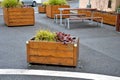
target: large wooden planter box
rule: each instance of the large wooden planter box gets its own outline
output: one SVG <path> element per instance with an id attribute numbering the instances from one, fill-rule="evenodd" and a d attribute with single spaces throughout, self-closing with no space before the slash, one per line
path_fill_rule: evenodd
<path id="1" fill-rule="evenodd" d="M 47 5 L 46 8 L 46 13 L 47 17 L 52 18 L 54 18 L 55 13 L 56 14 L 60 14 L 60 10 L 59 12 L 58 8 L 70 8 L 70 6 L 68 5 Z M 70 11 L 66 11 L 68 10 L 61 12 L 64 14 L 70 14 Z M 63 16 L 63 18 L 68 18 L 70 16 Z M 59 19 L 59 16 L 58 17 Z"/>
<path id="2" fill-rule="evenodd" d="M 116 31 L 119 31 L 120 33 L 120 13 L 118 13 L 117 16 L 117 20 L 116 27 Z"/>
<path id="3" fill-rule="evenodd" d="M 46 13 L 46 6 L 38 6 L 38 12 L 41 13 Z"/>
<path id="4" fill-rule="evenodd" d="M 117 15 L 116 14 L 112 14 L 108 12 L 96 11 L 94 13 L 94 17 L 102 17 L 103 19 L 103 23 L 104 23 L 112 25 L 116 25 L 116 22 L 117 18 L 116 20 Z M 86 14 L 86 16 L 90 16 L 91 14 L 91 12 L 89 11 L 84 11 L 86 10 L 82 11 L 80 10 L 79 9 L 78 14 Z"/>
<path id="5" fill-rule="evenodd" d="M 3 8 L 4 21 L 7 26 L 17 26 L 30 25 L 34 25 L 35 23 L 34 10 L 33 8 Z"/>
<path id="6" fill-rule="evenodd" d="M 112 25 L 116 25 L 117 15 L 116 14 L 112 14 L 108 12 L 104 12 L 96 11 L 94 14 L 95 17 L 99 17 L 98 16 L 103 18 L 103 23 L 109 24 Z"/>
<path id="7" fill-rule="evenodd" d="M 48 64 L 58 65 L 71 66 L 77 66 L 78 57 L 79 51 L 79 39 L 77 39 L 75 44 L 64 44 L 60 42 L 51 42 L 39 41 L 35 41 L 31 39 L 31 40 L 27 42 L 26 46 L 27 50 L 27 59 L 28 63 L 33 63 Z"/>

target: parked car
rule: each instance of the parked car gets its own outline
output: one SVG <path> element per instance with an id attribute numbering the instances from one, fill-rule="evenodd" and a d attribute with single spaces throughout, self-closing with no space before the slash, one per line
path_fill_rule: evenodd
<path id="1" fill-rule="evenodd" d="M 41 2 L 41 0 L 20 0 L 23 4 L 24 5 L 30 5 L 34 7 L 38 4 L 42 3 Z"/>

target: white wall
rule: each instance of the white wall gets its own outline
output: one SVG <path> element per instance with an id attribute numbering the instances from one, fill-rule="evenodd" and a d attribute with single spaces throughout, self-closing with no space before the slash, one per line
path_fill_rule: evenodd
<path id="1" fill-rule="evenodd" d="M 97 8 L 98 10 L 107 11 L 115 11 L 116 9 L 120 4 L 120 0 L 112 0 L 112 8 L 108 8 L 108 0 L 91 0 L 91 7 L 93 8 Z M 86 4 L 87 5 L 89 0 L 79 0 L 79 7 L 82 8 L 86 8 Z"/>

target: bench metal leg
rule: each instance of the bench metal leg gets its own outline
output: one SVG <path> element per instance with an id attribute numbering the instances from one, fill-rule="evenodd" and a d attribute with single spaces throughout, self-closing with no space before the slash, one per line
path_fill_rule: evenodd
<path id="1" fill-rule="evenodd" d="M 70 22 L 68 17 L 67 20 L 67 28 L 70 29 Z"/>
<path id="2" fill-rule="evenodd" d="M 97 27 L 98 25 L 98 20 L 97 22 Z"/>
<path id="3" fill-rule="evenodd" d="M 102 17 L 101 24 L 101 28 L 103 25 L 103 19 Z"/>
<path id="4" fill-rule="evenodd" d="M 54 22 L 57 23 L 57 14 L 55 14 L 54 18 Z"/>
<path id="5" fill-rule="evenodd" d="M 56 17 L 56 23 L 58 23 L 57 18 L 57 14 Z"/>
<path id="6" fill-rule="evenodd" d="M 97 26 L 99 26 L 98 24 L 100 20 L 100 26 L 101 28 L 103 25 L 103 19 L 102 18 L 98 21 L 97 22 Z"/>
<path id="7" fill-rule="evenodd" d="M 54 15 L 54 23 L 56 23 L 56 15 Z"/>
<path id="8" fill-rule="evenodd" d="M 67 19 L 65 19 L 64 24 L 65 22 L 65 28 L 67 25 Z"/>

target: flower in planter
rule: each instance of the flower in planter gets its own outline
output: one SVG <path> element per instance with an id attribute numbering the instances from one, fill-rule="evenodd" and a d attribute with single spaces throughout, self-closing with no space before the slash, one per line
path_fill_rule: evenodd
<path id="1" fill-rule="evenodd" d="M 35 36 L 35 40 L 38 41 L 50 41 L 61 42 L 65 44 L 70 43 L 76 42 L 75 41 L 76 37 L 74 37 L 69 34 L 68 34 L 61 32 L 55 32 L 57 33 L 53 32 L 52 32 L 48 30 L 39 30 L 36 34 Z"/>
<path id="2" fill-rule="evenodd" d="M 57 41 L 63 42 L 65 44 L 75 42 L 75 39 L 77 39 L 69 34 L 67 34 L 62 32 L 58 32 L 56 33 L 57 39 Z"/>

